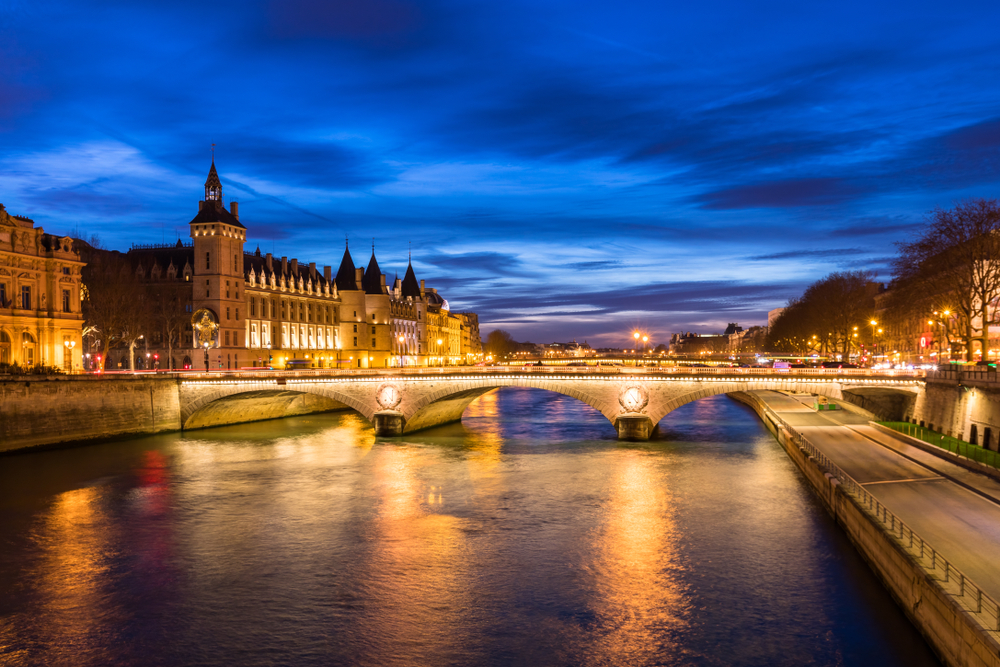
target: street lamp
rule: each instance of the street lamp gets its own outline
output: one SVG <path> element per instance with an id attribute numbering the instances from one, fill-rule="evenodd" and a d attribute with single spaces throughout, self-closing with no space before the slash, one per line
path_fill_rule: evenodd
<path id="1" fill-rule="evenodd" d="M 206 372 L 208 372 L 210 363 L 209 358 L 209 342 L 205 341 L 203 344 L 204 351 L 205 367 Z"/>
<path id="2" fill-rule="evenodd" d="M 872 346 L 871 361 L 870 365 L 874 366 L 875 361 L 876 341 L 876 328 L 878 323 L 875 319 L 871 319 L 869 323 L 872 328 Z"/>
<path id="3" fill-rule="evenodd" d="M 66 362 L 67 372 L 72 372 L 72 351 L 75 346 L 75 341 L 65 340 L 64 345 L 66 349 Z"/>

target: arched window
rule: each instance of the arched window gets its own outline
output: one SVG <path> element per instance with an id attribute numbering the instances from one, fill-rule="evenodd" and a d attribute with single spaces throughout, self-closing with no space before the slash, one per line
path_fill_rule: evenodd
<path id="1" fill-rule="evenodd" d="M 29 332 L 24 332 L 22 335 L 22 359 L 23 365 L 35 365 L 35 352 L 36 342 L 34 337 Z"/>

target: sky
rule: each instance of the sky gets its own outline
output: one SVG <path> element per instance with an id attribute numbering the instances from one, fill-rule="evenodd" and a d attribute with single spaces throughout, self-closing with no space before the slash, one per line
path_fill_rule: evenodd
<path id="1" fill-rule="evenodd" d="M 97 235 L 111 249 L 187 238 L 210 163 L 212 143 L 226 199 L 238 200 L 249 249 L 338 267 L 347 238 L 357 265 L 367 265 L 373 240 L 382 271 L 402 276 L 410 249 L 417 277 L 438 288 L 455 310 L 479 312 L 482 332 L 503 328 L 522 341 L 586 340 L 595 346 L 625 346 L 636 327 L 648 332 L 655 345 L 678 331 L 721 332 L 729 321 L 746 327 L 766 323 L 766 314 L 833 270 L 871 269 L 887 281 L 894 244 L 917 233 L 929 211 L 971 197 L 997 197 L 1000 168 L 1000 2 L 721 1 L 681 2 L 314 0 L 161 3 L 1 0 L 0 10 L 0 204 L 56 234 Z"/>

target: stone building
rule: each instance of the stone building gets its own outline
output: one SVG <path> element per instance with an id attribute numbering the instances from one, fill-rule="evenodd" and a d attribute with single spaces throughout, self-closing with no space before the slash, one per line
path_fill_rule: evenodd
<path id="1" fill-rule="evenodd" d="M 192 242 L 163 246 L 134 246 L 127 254 L 135 267 L 137 278 L 149 284 L 157 296 L 168 291 L 182 295 L 170 298 L 174 310 L 185 322 L 182 336 L 153 330 L 140 357 L 163 360 L 160 368 L 233 369 L 248 367 L 339 368 L 376 368 L 480 361 L 481 349 L 470 343 L 464 355 L 463 338 L 473 326 L 478 345 L 478 321 L 474 314 L 451 315 L 446 301 L 432 288 L 417 280 L 411 262 L 402 281 L 397 279 L 390 289 L 380 269 L 373 249 L 367 268 L 356 267 L 347 246 L 335 276 L 330 265 L 319 268 L 316 263 L 245 250 L 248 231 L 239 218 L 238 203 L 224 207 L 222 187 L 213 160 L 197 215 L 189 223 Z M 171 351 L 176 340 L 178 351 Z"/>
<path id="2" fill-rule="evenodd" d="M 56 366 L 67 372 L 81 369 L 82 338 L 81 285 L 80 276 L 83 265 L 70 237 L 59 237 L 46 233 L 29 218 L 9 214 L 0 203 L 0 364 L 37 365 Z"/>

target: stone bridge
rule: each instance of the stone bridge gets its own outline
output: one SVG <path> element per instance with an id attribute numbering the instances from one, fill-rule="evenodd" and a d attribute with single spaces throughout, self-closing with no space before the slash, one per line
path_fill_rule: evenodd
<path id="1" fill-rule="evenodd" d="M 924 393 L 923 379 L 906 375 L 843 374 L 833 369 L 800 375 L 786 370 L 762 373 L 760 369 L 689 369 L 697 372 L 631 372 L 621 369 L 501 369 L 444 369 L 414 373 L 386 372 L 276 375 L 266 373 L 180 379 L 179 400 L 181 427 L 190 429 L 326 410 L 352 408 L 373 424 L 377 436 L 391 437 L 457 421 L 470 403 L 487 392 L 504 387 L 532 387 L 571 396 L 599 410 L 615 427 L 620 439 L 643 440 L 650 438 L 660 420 L 674 409 L 698 399 L 724 393 L 759 390 L 779 390 L 810 393 L 852 403 L 886 419 L 898 419 Z"/>

